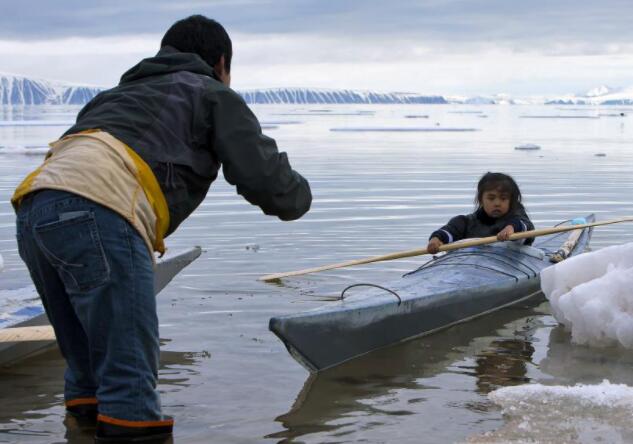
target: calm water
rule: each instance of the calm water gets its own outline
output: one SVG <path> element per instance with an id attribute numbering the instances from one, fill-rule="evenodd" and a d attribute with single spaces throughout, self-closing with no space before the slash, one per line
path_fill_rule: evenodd
<path id="1" fill-rule="evenodd" d="M 453 215 L 471 210 L 477 180 L 485 171 L 504 171 L 518 179 L 528 211 L 537 227 L 547 227 L 568 218 L 595 213 L 600 220 L 633 214 L 633 117 L 602 117 L 598 119 L 525 118 L 521 116 L 593 115 L 616 112 L 612 109 L 511 106 L 322 106 L 254 106 L 269 135 L 289 154 L 292 165 L 310 180 L 315 198 L 311 212 L 298 222 L 284 223 L 266 216 L 240 198 L 221 178 L 213 185 L 205 202 L 167 243 L 172 250 L 200 244 L 206 252 L 159 296 L 159 313 L 163 340 L 160 388 L 166 413 L 176 416 L 175 442 L 264 442 L 329 443 L 354 442 L 457 442 L 504 425 L 500 410 L 485 397 L 488 392 L 502 386 L 534 382 L 567 384 L 609 381 L 633 385 L 633 352 L 573 346 L 550 315 L 546 303 L 512 308 L 431 336 L 377 352 L 312 378 L 267 329 L 269 317 L 316 307 L 351 283 L 391 281 L 429 258 L 419 257 L 288 279 L 281 286 L 257 282 L 261 274 L 292 270 L 424 246 L 429 233 Z M 91 436 L 63 426 L 62 383 L 63 361 L 54 351 L 0 371 L 0 442 L 91 442 Z M 0 289 L 24 287 L 30 281 L 15 249 L 13 212 L 8 201 L 17 183 L 43 160 L 42 149 L 72 122 L 78 108 L 43 107 L 12 110 L 0 108 L 0 251 L 7 267 L 0 275 Z M 625 223 L 596 229 L 590 246 L 594 249 L 633 240 L 633 228 Z M 384 132 L 330 131 L 334 128 L 388 128 L 478 129 L 470 132 Z M 540 151 L 516 151 L 514 147 L 527 142 L 542 146 Z M 41 122 L 38 126 L 11 123 L 26 119 Z"/>

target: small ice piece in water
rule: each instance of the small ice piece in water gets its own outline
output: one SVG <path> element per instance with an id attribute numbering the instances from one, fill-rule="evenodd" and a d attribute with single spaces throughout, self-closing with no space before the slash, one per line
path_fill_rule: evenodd
<path id="1" fill-rule="evenodd" d="M 515 146 L 515 150 L 519 150 L 532 151 L 539 150 L 542 148 L 538 145 L 530 143 L 525 143 L 527 144 L 521 144 L 517 146 Z"/>
<path id="2" fill-rule="evenodd" d="M 619 345 L 628 348 L 633 348 L 633 270 L 633 242 L 604 248 L 594 252 L 577 255 L 541 271 L 541 287 L 550 304 L 554 317 L 570 331 L 572 336 L 571 340 L 575 343 L 599 347 Z"/>
<path id="3" fill-rule="evenodd" d="M 621 443 L 631 442 L 630 419 L 633 414 L 633 387 L 623 384 L 613 384 L 604 379 L 601 384 L 591 385 L 578 384 L 574 386 L 549 386 L 538 384 L 529 384 L 501 388 L 488 394 L 489 399 L 502 408 L 506 422 L 500 429 L 469 438 L 468 443 L 524 443 L 528 442 L 557 443 L 579 443 L 598 442 Z"/>

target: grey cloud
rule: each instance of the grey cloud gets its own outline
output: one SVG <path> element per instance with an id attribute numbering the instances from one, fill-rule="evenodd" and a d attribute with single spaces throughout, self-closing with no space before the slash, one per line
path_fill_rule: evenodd
<path id="1" fill-rule="evenodd" d="M 74 36 L 90 37 L 147 33 L 161 34 L 176 20 L 193 13 L 200 13 L 217 19 L 231 32 L 255 34 L 278 33 L 306 33 L 341 38 L 343 43 L 353 43 L 356 39 L 386 41 L 393 38 L 416 39 L 422 44 L 438 43 L 453 46 L 491 43 L 521 48 L 532 45 L 546 48 L 552 44 L 589 45 L 598 46 L 604 43 L 628 43 L 633 41 L 633 27 L 629 24 L 633 13 L 633 3 L 628 0 L 535 0 L 528 2 L 517 0 L 350 0 L 333 1 L 313 0 L 221 0 L 210 1 L 186 0 L 178 2 L 166 0 L 111 0 L 107 2 L 89 2 L 77 0 L 38 0 L 12 1 L 1 0 L 3 12 L 0 16 L 0 38 L 25 40 Z"/>

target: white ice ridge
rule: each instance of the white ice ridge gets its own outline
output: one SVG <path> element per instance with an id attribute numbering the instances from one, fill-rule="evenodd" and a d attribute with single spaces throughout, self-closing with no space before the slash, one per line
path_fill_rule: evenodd
<path id="1" fill-rule="evenodd" d="M 550 302 L 553 314 L 558 321 L 571 331 L 572 342 L 595 346 L 606 346 L 618 344 L 628 348 L 633 348 L 633 243 L 629 243 L 605 248 L 597 251 L 573 257 L 541 271 L 541 288 Z"/>
<path id="2" fill-rule="evenodd" d="M 525 443 L 529 442 L 546 443 L 585 443 L 594 442 L 629 443 L 633 435 L 630 424 L 633 413 L 633 387 L 622 384 L 612 384 L 605 379 L 601 384 L 594 385 L 556 386 L 547 386 L 539 384 L 529 384 L 498 389 L 488 395 L 489 399 L 501 407 L 507 422 L 499 429 L 470 439 L 469 442 L 488 443 Z"/>

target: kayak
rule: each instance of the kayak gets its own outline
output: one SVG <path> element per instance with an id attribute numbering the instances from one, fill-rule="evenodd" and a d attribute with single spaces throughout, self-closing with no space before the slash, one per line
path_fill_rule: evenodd
<path id="1" fill-rule="evenodd" d="M 291 355 L 309 371 L 316 372 L 330 368 L 375 350 L 441 330 L 514 304 L 543 296 L 540 287 L 540 271 L 552 265 L 554 258 L 559 261 L 562 246 L 566 249 L 564 258 L 582 253 L 588 245 L 592 231 L 591 227 L 580 229 L 537 237 L 531 247 L 513 242 L 503 242 L 454 250 L 434 257 L 422 266 L 393 282 L 382 284 L 356 284 L 343 290 L 341 299 L 310 311 L 270 319 L 269 329 L 281 339 Z M 594 215 L 579 219 L 588 223 L 595 221 Z M 568 220 L 560 225 L 572 223 Z"/>
<path id="2" fill-rule="evenodd" d="M 47 316 L 34 288 L 28 287 L 18 291 L 27 296 L 23 303 L 9 309 L 5 307 L 0 318 L 0 330 L 21 327 L 33 327 L 49 325 Z M 157 261 L 154 286 L 156 295 L 182 270 L 201 255 L 201 247 L 194 247 L 183 251 L 167 255 L 163 258 Z M 8 365 L 25 358 L 45 351 L 55 345 L 55 340 L 39 340 L 35 341 L 0 342 L 0 365 Z"/>

